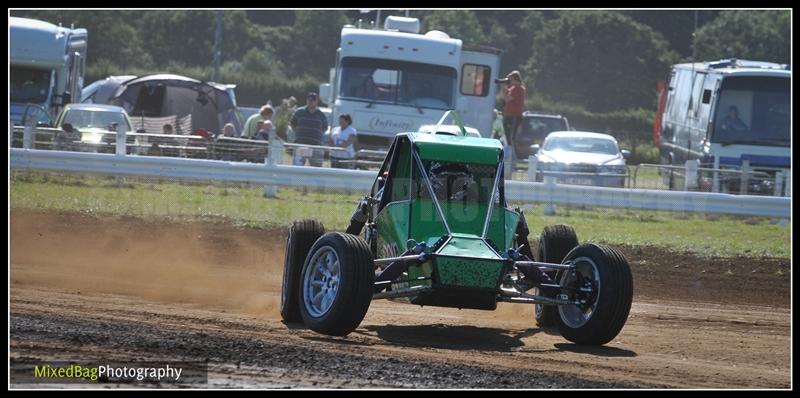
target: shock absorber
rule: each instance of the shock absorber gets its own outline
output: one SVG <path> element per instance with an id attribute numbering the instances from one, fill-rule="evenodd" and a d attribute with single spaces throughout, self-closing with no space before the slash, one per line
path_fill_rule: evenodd
<path id="1" fill-rule="evenodd" d="M 521 243 L 518 250 L 522 255 L 526 256 L 531 259 L 532 262 L 536 260 L 532 252 L 528 238 L 530 232 L 525 218 L 523 213 L 520 208 L 514 209 L 520 214 L 520 218 L 518 222 L 517 227 L 515 232 L 518 238 L 518 243 Z"/>
<path id="2" fill-rule="evenodd" d="M 358 203 L 354 212 L 350 219 L 350 223 L 346 230 L 346 233 L 354 235 L 360 235 L 366 222 L 368 221 L 369 215 L 370 202 L 370 198 L 364 196 Z"/>

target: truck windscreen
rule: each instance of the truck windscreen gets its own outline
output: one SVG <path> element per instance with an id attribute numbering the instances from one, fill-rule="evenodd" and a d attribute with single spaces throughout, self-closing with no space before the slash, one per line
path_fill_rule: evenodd
<path id="1" fill-rule="evenodd" d="M 348 57 L 341 60 L 341 75 L 339 87 L 339 96 L 344 98 L 425 108 L 444 109 L 452 108 L 456 74 L 455 69 L 443 66 L 400 61 L 354 57 Z"/>
<path id="2" fill-rule="evenodd" d="M 18 66 L 12 66 L 10 73 L 10 86 L 11 102 L 24 103 L 32 103 L 43 104 L 47 99 L 50 86 L 50 81 L 51 71 L 37 68 Z"/>
<path id="3" fill-rule="evenodd" d="M 755 76 L 735 76 L 724 79 L 720 91 L 720 97 L 716 107 L 712 142 L 720 144 L 764 145 L 775 146 L 788 146 L 790 142 L 790 124 L 791 114 L 789 101 L 790 93 L 790 78 Z"/>

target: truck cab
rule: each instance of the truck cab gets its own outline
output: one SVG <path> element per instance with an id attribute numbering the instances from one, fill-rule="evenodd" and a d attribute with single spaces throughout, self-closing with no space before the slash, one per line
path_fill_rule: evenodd
<path id="1" fill-rule="evenodd" d="M 52 124 L 52 120 L 66 104 L 79 101 L 84 78 L 85 63 L 88 35 L 86 29 L 74 29 L 57 26 L 46 22 L 33 19 L 10 17 L 10 80 L 9 84 L 10 100 L 10 119 L 13 124 Z"/>
<path id="2" fill-rule="evenodd" d="M 791 73 L 789 65 L 744 60 L 729 59 L 717 61 L 674 65 L 667 90 L 666 103 L 661 116 L 662 122 L 656 138 L 660 148 L 662 163 L 683 166 L 687 160 L 697 160 L 701 167 L 715 167 L 738 170 L 747 162 L 755 170 L 760 170 L 773 176 L 777 171 L 790 169 L 790 132 L 791 121 L 790 98 Z M 753 191 L 770 194 L 771 188 L 767 180 L 753 186 Z M 731 178 L 731 188 L 738 184 L 739 178 Z M 727 190 L 724 183 L 721 190 Z"/>

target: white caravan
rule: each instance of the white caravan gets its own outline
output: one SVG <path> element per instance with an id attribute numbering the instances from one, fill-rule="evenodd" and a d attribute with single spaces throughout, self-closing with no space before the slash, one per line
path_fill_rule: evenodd
<path id="1" fill-rule="evenodd" d="M 420 21 L 415 18 L 389 16 L 385 22 L 384 29 L 364 29 L 345 24 L 341 32 L 341 39 L 330 83 L 320 85 L 320 96 L 332 107 L 333 121 L 339 114 L 350 114 L 358 134 L 358 148 L 386 148 L 397 133 L 417 130 L 421 125 L 434 124 L 449 110 L 456 110 L 464 124 L 475 128 L 486 138 L 490 135 L 493 120 L 499 63 L 499 51 L 491 48 L 470 48 L 441 31 L 431 31 L 420 35 Z"/>

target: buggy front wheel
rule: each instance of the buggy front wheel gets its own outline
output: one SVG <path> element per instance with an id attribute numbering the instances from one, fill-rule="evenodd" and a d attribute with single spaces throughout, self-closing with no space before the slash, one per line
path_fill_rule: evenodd
<path id="1" fill-rule="evenodd" d="M 575 266 L 574 270 L 559 272 L 558 282 L 562 287 L 562 294 L 567 294 L 572 301 L 580 300 L 581 304 L 559 305 L 556 320 L 558 328 L 563 337 L 578 344 L 599 345 L 606 344 L 618 335 L 627 320 L 632 302 L 633 290 L 633 281 L 629 264 L 623 255 L 615 249 L 601 245 L 584 244 L 572 249 L 563 262 L 570 262 Z"/>
<path id="2" fill-rule="evenodd" d="M 344 336 L 355 330 L 364 318 L 372 298 L 374 281 L 374 261 L 369 247 L 364 239 L 358 236 L 336 232 L 330 232 L 319 238 L 310 250 L 302 271 L 299 295 L 301 316 L 305 324 L 314 331 L 329 335 Z"/>

